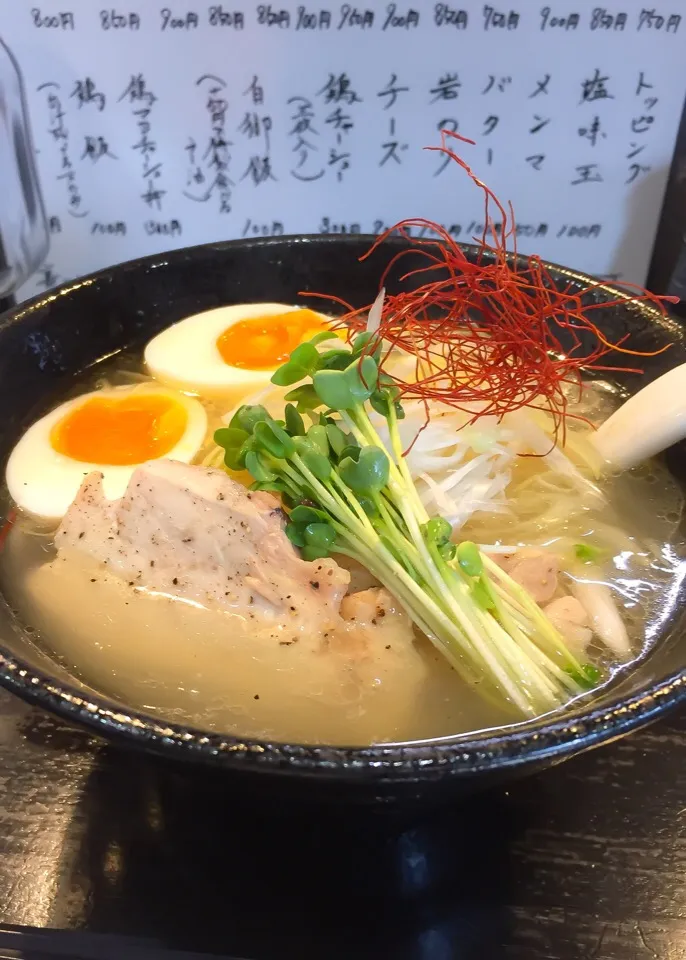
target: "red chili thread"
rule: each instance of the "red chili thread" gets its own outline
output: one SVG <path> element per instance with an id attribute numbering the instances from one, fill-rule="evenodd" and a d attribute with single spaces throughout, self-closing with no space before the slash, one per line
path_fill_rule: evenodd
<path id="1" fill-rule="evenodd" d="M 510 203 L 507 210 L 495 195 L 448 145 L 450 138 L 474 145 L 474 141 L 443 129 L 441 145 L 425 148 L 448 155 L 484 193 L 484 225 L 475 262 L 471 262 L 444 227 L 422 218 L 405 219 L 382 233 L 360 260 L 366 259 L 393 233 L 407 239 L 410 245 L 392 257 L 379 282 L 381 290 L 394 266 L 409 255 L 421 254 L 428 263 L 405 272 L 399 282 L 425 275 L 427 279 L 412 290 L 386 295 L 378 333 L 388 346 L 380 365 L 382 370 L 394 346 L 415 357 L 415 380 L 406 380 L 388 371 L 404 399 L 439 401 L 469 413 L 471 422 L 485 415 L 500 417 L 525 407 L 546 410 L 553 418 L 556 442 L 561 430 L 564 443 L 566 417 L 570 416 L 565 386 L 572 384 L 581 390 L 581 371 L 644 372 L 635 367 L 600 364 L 602 359 L 612 352 L 635 357 L 653 357 L 668 348 L 648 352 L 625 347 L 629 334 L 612 343 L 588 316 L 594 310 L 646 301 L 666 316 L 665 303 L 678 303 L 678 297 L 658 296 L 634 284 L 621 284 L 631 292 L 600 303 L 583 303 L 593 291 L 609 289 L 601 280 L 573 293 L 574 280 L 560 289 L 539 255 L 517 258 L 515 217 Z M 308 293 L 337 303 L 347 309 L 336 325 L 347 327 L 349 339 L 365 328 L 370 305 L 355 310 L 339 297 Z M 429 228 L 437 238 L 414 238 L 407 233 L 411 227 Z M 558 334 L 571 336 L 571 346 L 564 349 Z M 493 203 L 501 218 L 497 225 L 489 214 Z M 583 339 L 590 335 L 594 346 L 584 351 Z M 513 250 L 508 253 L 507 244 L 511 238 Z M 430 279 L 438 271 L 440 279 Z"/>

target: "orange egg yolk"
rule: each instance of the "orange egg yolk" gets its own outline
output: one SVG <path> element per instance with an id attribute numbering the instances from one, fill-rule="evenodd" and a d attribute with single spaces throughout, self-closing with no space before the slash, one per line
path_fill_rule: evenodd
<path id="1" fill-rule="evenodd" d="M 276 315 L 264 315 L 240 321 L 227 328 L 217 339 L 217 348 L 223 360 L 227 365 L 256 371 L 273 369 L 286 361 L 293 350 L 302 342 L 317 333 L 328 328 L 315 312 L 305 309 L 300 309 Z"/>
<path id="2" fill-rule="evenodd" d="M 51 443 L 55 451 L 74 460 L 105 465 L 131 465 L 164 456 L 179 442 L 186 428 L 188 416 L 185 407 L 172 397 L 161 394 L 139 394 L 119 398 L 93 397 L 69 411 L 51 430 Z"/>

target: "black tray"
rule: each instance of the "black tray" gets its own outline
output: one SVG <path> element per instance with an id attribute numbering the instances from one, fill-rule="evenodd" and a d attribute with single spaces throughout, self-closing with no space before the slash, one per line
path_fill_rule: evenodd
<path id="1" fill-rule="evenodd" d="M 686 712 L 682 711 L 635 735 L 573 759 L 543 773 L 409 820 L 378 812 L 282 809 L 265 797 L 251 806 L 196 780 L 185 781 L 159 761 L 116 750 L 0 692 L 0 958 L 99 960 L 222 958 L 234 960 L 526 960 L 680 960 L 686 956 L 686 885 L 683 850 L 686 839 Z"/>
<path id="2" fill-rule="evenodd" d="M 157 943 L 137 938 L 64 931 L 41 930 L 11 927 L 0 927 L 0 960 L 87 960 L 175 960 L 244 960 L 234 956 L 171 950 Z"/>

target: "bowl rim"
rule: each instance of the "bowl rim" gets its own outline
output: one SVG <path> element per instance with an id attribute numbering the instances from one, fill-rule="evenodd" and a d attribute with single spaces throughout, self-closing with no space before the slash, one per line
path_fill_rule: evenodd
<path id="1" fill-rule="evenodd" d="M 647 683 L 631 695 L 610 696 L 606 704 L 555 719 L 549 714 L 513 726 L 414 743 L 385 743 L 367 746 L 306 745 L 205 731 L 190 725 L 165 722 L 143 712 L 120 707 L 103 695 L 87 693 L 70 684 L 56 680 L 14 655 L 0 642 L 0 686 L 28 701 L 83 725 L 103 736 L 141 746 L 152 752 L 225 768 L 248 769 L 329 779 L 357 779 L 399 782 L 460 777 L 562 757 L 623 735 L 647 723 L 686 698 L 686 667 Z M 190 257 L 225 253 L 238 248 L 289 247 L 305 244 L 352 246 L 374 242 L 378 237 L 367 234 L 297 234 L 274 237 L 245 238 L 187 246 L 122 262 L 60 284 L 45 294 L 38 294 L 0 315 L 0 332 L 44 307 L 47 301 L 122 272 L 167 266 Z M 635 305 L 632 295 L 620 287 L 546 260 L 541 262 L 554 273 Z M 648 305 L 642 303 L 639 308 L 655 323 L 674 336 L 684 338 L 683 326 Z M 401 237 L 392 237 L 384 242 L 400 247 L 408 244 Z M 477 250 L 477 244 L 455 242 L 464 251 Z M 524 264 L 526 257 L 517 254 L 516 260 Z"/>

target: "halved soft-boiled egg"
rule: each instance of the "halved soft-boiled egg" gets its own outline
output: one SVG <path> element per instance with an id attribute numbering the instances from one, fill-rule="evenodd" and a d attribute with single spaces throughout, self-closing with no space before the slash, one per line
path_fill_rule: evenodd
<path id="1" fill-rule="evenodd" d="M 234 403 L 268 385 L 273 373 L 299 344 L 329 327 L 332 319 L 312 310 L 275 303 L 256 303 L 221 307 L 187 317 L 158 334 L 145 348 L 144 357 L 148 371 L 159 380 L 176 388 L 213 399 Z"/>
<path id="2" fill-rule="evenodd" d="M 207 432 L 207 413 L 199 401 L 153 382 L 93 391 L 65 402 L 32 425 L 13 449 L 7 465 L 6 480 L 10 495 L 20 508 L 46 521 L 57 521 L 63 516 L 76 495 L 85 476 L 93 471 L 102 471 L 104 494 L 111 499 L 121 497 L 135 468 L 148 460 L 165 457 L 190 463 L 200 450 Z"/>

